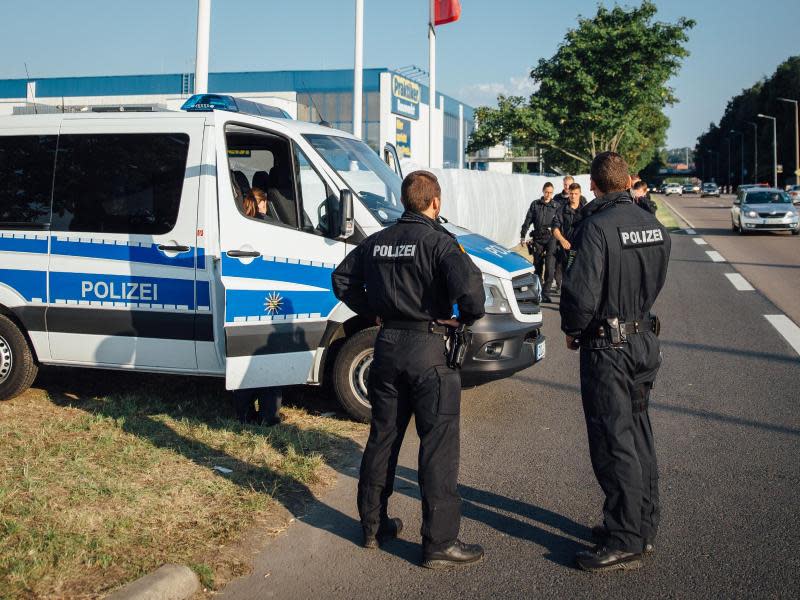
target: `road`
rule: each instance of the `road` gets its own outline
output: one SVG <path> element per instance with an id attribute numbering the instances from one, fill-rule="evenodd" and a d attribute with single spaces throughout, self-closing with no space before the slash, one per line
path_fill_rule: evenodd
<path id="1" fill-rule="evenodd" d="M 563 347 L 556 308 L 547 306 L 545 328 L 549 343 L 546 361 L 505 380 L 466 391 L 463 398 L 461 488 L 463 499 L 462 539 L 485 546 L 486 560 L 475 566 L 442 573 L 419 568 L 420 511 L 415 462 L 418 448 L 412 426 L 402 452 L 396 490 L 390 504 L 391 513 L 407 523 L 401 538 L 376 551 L 361 550 L 354 498 L 358 461 L 343 469 L 334 489 L 255 558 L 253 573 L 232 583 L 219 594 L 223 599 L 266 598 L 529 598 L 534 597 L 707 598 L 800 597 L 800 536 L 797 494 L 800 484 L 800 411 L 798 407 L 799 355 L 763 316 L 780 312 L 764 294 L 737 291 L 726 277 L 732 266 L 712 261 L 691 235 L 675 231 L 668 283 L 655 308 L 663 320 L 662 343 L 664 364 L 654 390 L 651 413 L 659 456 L 663 513 L 656 553 L 639 571 L 591 575 L 573 568 L 573 553 L 588 546 L 589 526 L 600 522 L 602 497 L 591 470 L 577 381 L 578 355 Z"/>
<path id="2" fill-rule="evenodd" d="M 731 226 L 730 210 L 734 195 L 702 198 L 695 194 L 680 196 L 654 196 L 657 203 L 664 200 L 690 224 L 701 238 L 717 251 L 748 281 L 769 299 L 796 323 L 800 325 L 800 236 L 794 236 L 784 232 L 760 232 L 741 235 L 732 231 Z"/>

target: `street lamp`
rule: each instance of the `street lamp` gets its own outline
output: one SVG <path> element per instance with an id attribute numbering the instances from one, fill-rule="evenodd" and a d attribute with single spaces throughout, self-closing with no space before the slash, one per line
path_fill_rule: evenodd
<path id="1" fill-rule="evenodd" d="M 748 121 L 746 123 L 754 127 L 754 159 L 753 182 L 754 184 L 757 183 L 757 179 L 758 159 L 757 161 L 758 153 L 758 132 L 757 123 Z"/>
<path id="2" fill-rule="evenodd" d="M 776 118 L 772 116 L 761 114 L 756 115 L 760 118 L 768 119 L 772 120 L 773 124 L 773 161 L 774 183 L 774 187 L 777 188 L 777 133 Z"/>
<path id="3" fill-rule="evenodd" d="M 797 100 L 778 97 L 777 100 L 795 104 L 795 170 L 796 184 L 800 185 L 800 126 L 799 122 L 800 118 L 800 108 Z"/>
<path id="4" fill-rule="evenodd" d="M 737 134 L 741 136 L 740 159 L 740 185 L 744 183 L 744 135 L 742 132 L 732 129 L 730 131 L 731 134 Z"/>

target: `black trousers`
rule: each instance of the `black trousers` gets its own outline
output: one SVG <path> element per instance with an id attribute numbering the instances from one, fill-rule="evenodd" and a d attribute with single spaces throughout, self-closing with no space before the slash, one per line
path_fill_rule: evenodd
<path id="1" fill-rule="evenodd" d="M 369 397 L 372 407 L 371 429 L 361 464 L 357 503 L 362 526 L 367 533 L 376 533 L 381 522 L 388 518 L 388 501 L 392 493 L 400 448 L 412 414 L 420 439 L 418 476 L 422 502 L 422 538 L 425 551 L 439 551 L 457 539 L 460 526 L 460 499 L 457 489 L 459 462 L 460 374 L 446 366 L 443 336 L 421 332 L 382 328 L 377 338 L 374 358 L 369 375 Z"/>
<path id="2" fill-rule="evenodd" d="M 595 349 L 582 346 L 580 353 L 580 368 L 581 390 L 592 465 L 599 484 L 605 494 L 603 510 L 604 522 L 610 534 L 607 544 L 610 548 L 632 552 L 641 552 L 644 544 L 655 540 L 660 516 L 658 484 L 658 470 L 653 435 L 647 406 L 651 389 L 661 362 L 658 338 L 651 332 L 627 336 L 629 342 L 618 348 Z"/>
<path id="3" fill-rule="evenodd" d="M 553 283 L 555 274 L 557 240 L 553 237 L 541 240 L 533 239 L 532 244 L 534 263 L 535 269 L 540 278 L 545 277 L 542 281 L 543 293 L 548 294 Z"/>
<path id="4" fill-rule="evenodd" d="M 271 387 L 267 388 L 242 389 L 234 391 L 234 400 L 238 419 L 242 423 L 254 422 L 259 423 L 268 422 L 279 418 L 279 413 L 282 403 L 283 391 L 281 387 Z M 255 409 L 255 400 L 259 400 L 259 411 Z"/>

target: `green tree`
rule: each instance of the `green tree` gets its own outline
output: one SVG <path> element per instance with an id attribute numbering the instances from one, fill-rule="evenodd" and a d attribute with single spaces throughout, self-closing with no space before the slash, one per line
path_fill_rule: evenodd
<path id="1" fill-rule="evenodd" d="M 585 170 L 595 154 L 605 150 L 617 151 L 624 155 L 633 168 L 638 169 L 649 163 L 655 149 L 663 144 L 669 122 L 662 109 L 677 101 L 667 81 L 678 72 L 682 59 L 689 54 L 684 46 L 695 21 L 681 17 L 675 24 L 656 21 L 656 5 L 646 0 L 639 7 L 628 9 L 617 6 L 611 9 L 600 6 L 594 18 L 579 18 L 577 28 L 569 30 L 555 55 L 549 59 L 542 59 L 530 73 L 538 88 L 527 101 L 521 97 L 498 97 L 498 108 L 482 107 L 475 112 L 478 125 L 470 140 L 469 150 L 473 151 L 502 142 L 531 146 L 538 145 L 546 149 L 545 160 L 569 171 Z"/>

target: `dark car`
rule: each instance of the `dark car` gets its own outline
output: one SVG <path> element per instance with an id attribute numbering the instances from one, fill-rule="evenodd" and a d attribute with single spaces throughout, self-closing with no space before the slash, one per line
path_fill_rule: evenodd
<path id="1" fill-rule="evenodd" d="M 708 182 L 702 184 L 701 191 L 701 197 L 712 196 L 720 197 L 720 190 L 717 184 L 712 182 Z"/>

